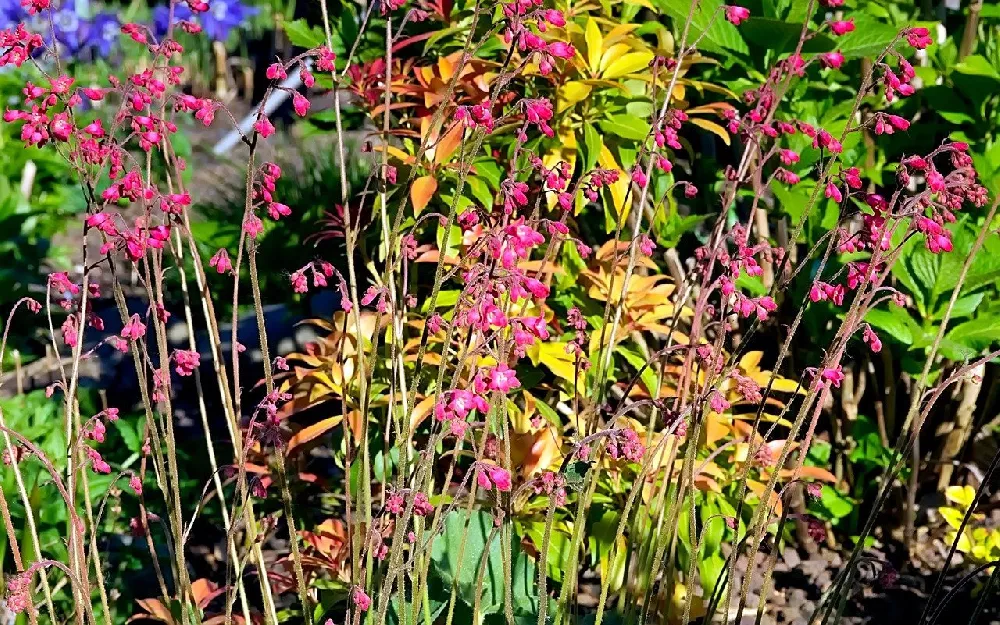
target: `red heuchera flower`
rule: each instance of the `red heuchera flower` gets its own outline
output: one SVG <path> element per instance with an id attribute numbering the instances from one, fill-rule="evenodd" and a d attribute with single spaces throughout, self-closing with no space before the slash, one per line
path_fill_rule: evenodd
<path id="1" fill-rule="evenodd" d="M 133 314 L 129 320 L 125 325 L 121 332 L 121 337 L 133 341 L 138 340 L 144 336 L 146 332 L 146 326 L 142 323 L 138 314 Z"/>
<path id="2" fill-rule="evenodd" d="M 254 130 L 260 134 L 265 139 L 274 134 L 275 130 L 274 126 L 266 116 L 261 116 L 254 125 Z"/>
<path id="3" fill-rule="evenodd" d="M 906 37 L 909 45 L 917 49 L 924 49 L 933 43 L 928 29 L 924 27 L 915 27 L 908 30 Z"/>
<path id="4" fill-rule="evenodd" d="M 360 586 L 354 586 L 352 593 L 352 602 L 357 609 L 363 612 L 368 610 L 371 605 L 371 599 Z"/>
<path id="5" fill-rule="evenodd" d="M 175 371 L 181 376 L 190 376 L 200 364 L 200 353 L 190 350 L 181 350 L 179 349 L 174 351 L 173 357 L 175 366 Z"/>
<path id="6" fill-rule="evenodd" d="M 209 263 L 211 267 L 214 267 L 219 274 L 225 274 L 232 270 L 232 264 L 226 248 L 220 248 L 211 258 Z"/>
<path id="7" fill-rule="evenodd" d="M 849 18 L 848 20 L 838 20 L 829 22 L 830 28 L 834 35 L 838 36 L 842 36 L 855 30 L 853 18 Z"/>
<path id="8" fill-rule="evenodd" d="M 750 11 L 746 8 L 739 6 L 730 5 L 725 7 L 725 13 L 726 19 L 734 25 L 738 26 L 750 17 Z"/>
<path id="9" fill-rule="evenodd" d="M 818 57 L 822 65 L 829 68 L 838 69 L 842 66 L 845 61 L 845 57 L 839 51 L 832 52 L 821 54 Z"/>

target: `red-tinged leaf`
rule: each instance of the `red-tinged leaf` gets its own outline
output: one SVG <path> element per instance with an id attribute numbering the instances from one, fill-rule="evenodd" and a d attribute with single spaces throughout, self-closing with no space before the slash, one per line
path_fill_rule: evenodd
<path id="1" fill-rule="evenodd" d="M 392 51 L 396 52 L 412 44 L 428 39 L 436 33 L 433 30 L 422 34 L 408 37 L 399 41 L 392 47 Z"/>

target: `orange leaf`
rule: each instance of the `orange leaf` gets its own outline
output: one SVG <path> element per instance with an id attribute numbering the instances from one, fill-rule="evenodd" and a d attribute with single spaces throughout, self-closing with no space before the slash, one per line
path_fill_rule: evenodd
<path id="1" fill-rule="evenodd" d="M 539 431 L 532 433 L 515 434 L 512 436 L 511 453 L 512 466 L 519 467 L 523 476 L 527 478 L 538 472 L 549 468 L 561 460 L 562 456 L 561 450 L 562 442 L 562 437 L 549 426 L 544 426 Z"/>
<path id="2" fill-rule="evenodd" d="M 747 480 L 746 484 L 749 490 L 760 499 L 766 489 L 765 484 L 754 480 Z M 780 498 L 774 491 L 771 491 L 769 497 L 770 502 L 775 514 L 780 516 L 782 512 L 782 504 Z"/>
<path id="3" fill-rule="evenodd" d="M 464 125 L 460 122 L 454 124 L 437 143 L 434 153 L 434 163 L 437 165 L 447 161 L 459 146 L 463 137 Z"/>
<path id="4" fill-rule="evenodd" d="M 343 415 L 337 415 L 322 420 L 314 424 L 301 429 L 292 436 L 287 445 L 287 452 L 289 455 L 298 447 L 315 439 L 334 428 L 341 423 L 343 419 Z"/>
<path id="5" fill-rule="evenodd" d="M 415 214 L 419 214 L 425 208 L 436 191 L 438 186 L 437 180 L 432 176 L 422 176 L 414 181 L 410 191 L 411 201 L 413 202 Z"/>
<path id="6" fill-rule="evenodd" d="M 129 620 L 146 619 L 150 619 L 159 621 L 170 624 L 173 624 L 173 617 L 169 609 L 165 606 L 157 599 L 149 599 L 137 600 L 137 602 L 148 614 L 137 614 L 132 616 Z"/>
<path id="7" fill-rule="evenodd" d="M 721 415 L 714 413 L 708 413 L 707 420 L 704 436 L 704 445 L 711 447 L 717 442 L 725 437 L 729 434 L 729 428 L 727 423 L 722 419 Z"/>
<path id="8" fill-rule="evenodd" d="M 826 469 L 814 466 L 803 466 L 799 471 L 799 476 L 803 478 L 808 478 L 833 483 L 837 482 L 836 476 Z M 781 479 L 791 478 L 794 474 L 794 469 L 784 469 L 778 472 Z"/>

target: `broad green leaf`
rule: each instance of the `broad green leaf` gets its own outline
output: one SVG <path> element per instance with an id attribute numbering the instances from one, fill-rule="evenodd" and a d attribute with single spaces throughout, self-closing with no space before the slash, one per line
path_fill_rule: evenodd
<path id="1" fill-rule="evenodd" d="M 956 325 L 946 333 L 946 338 L 969 348 L 974 352 L 978 352 L 996 343 L 1000 338 L 1000 317 L 988 315 Z"/>
<path id="2" fill-rule="evenodd" d="M 897 29 L 874 18 L 855 11 L 853 15 L 855 22 L 855 30 L 842 37 L 836 39 L 837 48 L 846 58 L 853 58 L 872 57 L 878 55 L 890 45 L 897 34 Z"/>
<path id="3" fill-rule="evenodd" d="M 688 41 L 700 38 L 699 48 L 711 52 L 734 52 L 745 55 L 749 53 L 749 48 L 737 28 L 725 20 L 720 18 L 722 8 L 726 3 L 721 0 L 701 0 L 694 11 Z M 692 5 L 690 0 L 653 0 L 655 4 L 669 16 L 673 22 L 675 32 L 679 33 L 686 22 Z"/>
<path id="4" fill-rule="evenodd" d="M 956 301 L 954 306 L 951 311 L 951 318 L 952 320 L 970 316 L 974 314 L 985 296 L 983 292 L 959 297 Z M 947 304 L 943 304 L 933 316 L 933 320 L 942 320 L 947 310 Z"/>
<path id="5" fill-rule="evenodd" d="M 763 17 L 752 17 L 740 25 L 739 30 L 745 40 L 764 50 L 772 50 L 779 53 L 790 53 L 794 52 L 802 32 L 802 22 L 791 22 Z M 802 52 L 808 54 L 813 53 L 828 52 L 837 48 L 837 43 L 824 33 L 813 33 L 812 37 L 803 45 Z"/>
<path id="6" fill-rule="evenodd" d="M 602 130 L 628 140 L 639 141 L 645 139 L 649 132 L 650 126 L 645 120 L 629 114 L 623 114 L 619 115 L 610 115 L 608 119 L 597 121 Z"/>
<path id="7" fill-rule="evenodd" d="M 546 567 L 548 576 L 559 583 L 563 581 L 565 568 L 571 554 L 571 541 L 568 535 L 554 526 L 549 533 Z M 531 539 L 537 549 L 541 549 L 544 544 L 545 521 L 536 521 L 527 526 L 525 532 Z"/>
<path id="8" fill-rule="evenodd" d="M 506 584 L 502 556 L 501 534 L 498 530 L 494 536 L 494 516 L 481 510 L 474 510 L 468 516 L 464 510 L 454 510 L 446 517 L 442 533 L 436 537 L 432 545 L 431 554 L 434 570 L 448 586 L 455 583 L 460 598 L 468 605 L 473 605 L 478 594 L 482 602 L 482 609 L 485 614 L 494 613 L 502 609 Z M 531 591 L 535 584 L 528 584 L 534 577 L 535 564 L 518 545 L 516 537 L 512 535 L 511 551 L 513 555 L 513 602 L 523 609 L 530 610 L 532 601 Z M 484 581 L 481 588 L 477 586 L 476 580 L 484 557 L 486 561 Z M 533 598 L 537 604 L 537 593 Z"/>
<path id="9" fill-rule="evenodd" d="M 897 341 L 905 345 L 911 345 L 914 341 L 914 329 L 919 330 L 919 326 L 905 309 L 891 304 L 887 309 L 877 309 L 869 311 L 865 316 L 865 320 L 876 328 L 887 333 Z"/>
<path id="10" fill-rule="evenodd" d="M 954 71 L 962 74 L 969 75 L 986 77 L 1000 81 L 1000 74 L 991 62 L 981 55 L 970 55 L 954 66 Z"/>

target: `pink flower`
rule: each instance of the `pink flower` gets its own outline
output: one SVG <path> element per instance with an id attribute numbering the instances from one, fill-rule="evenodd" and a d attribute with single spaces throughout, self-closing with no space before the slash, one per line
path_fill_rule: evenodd
<path id="1" fill-rule="evenodd" d="M 220 248 L 211 258 L 209 263 L 211 267 L 214 267 L 219 274 L 224 274 L 232 270 L 232 264 L 226 248 Z"/>
<path id="2" fill-rule="evenodd" d="M 881 352 L 882 347 L 882 343 L 880 339 L 870 326 L 866 326 L 863 333 L 863 340 L 871 349 L 875 353 Z"/>
<path id="3" fill-rule="evenodd" d="M 639 249 L 642 254 L 647 257 L 652 255 L 656 247 L 656 245 L 648 235 L 643 234 L 639 237 L 638 242 Z"/>
<path id="4" fill-rule="evenodd" d="M 859 171 L 857 167 L 852 167 L 842 172 L 842 177 L 848 186 L 853 189 L 860 189 L 862 185 L 862 182 Z"/>
<path id="5" fill-rule="evenodd" d="M 190 376 L 200 364 L 200 353 L 190 350 L 174 350 L 175 371 L 181 376 Z"/>
<path id="6" fill-rule="evenodd" d="M 367 611 L 371 605 L 371 599 L 360 586 L 355 586 L 352 592 L 352 600 L 354 605 L 362 612 Z"/>
<path id="7" fill-rule="evenodd" d="M 310 101 L 300 94 L 296 93 L 293 98 L 293 107 L 295 111 L 299 116 L 304 117 L 308 112 L 310 108 Z"/>
<path id="8" fill-rule="evenodd" d="M 251 214 L 244 220 L 243 229 L 249 236 L 256 238 L 263 230 L 263 222 L 255 215 Z"/>
<path id="9" fill-rule="evenodd" d="M 271 202 L 268 206 L 267 210 L 269 215 L 273 220 L 277 220 L 283 217 L 291 215 L 291 210 L 286 204 L 275 202 Z"/>
<path id="10" fill-rule="evenodd" d="M 719 391 L 713 390 L 709 397 L 709 403 L 712 411 L 720 414 L 732 406 Z"/>
<path id="11" fill-rule="evenodd" d="M 725 7 L 726 19 L 734 25 L 738 26 L 750 17 L 750 11 L 746 8 L 739 6 L 730 5 Z"/>
<path id="12" fill-rule="evenodd" d="M 572 58 L 576 53 L 574 46 L 565 42 L 558 41 L 549 43 L 546 47 L 548 53 L 555 57 L 565 59 Z"/>
<path id="13" fill-rule="evenodd" d="M 334 62 L 336 58 L 336 54 L 327 47 L 322 45 L 318 50 L 317 68 L 321 71 L 327 72 L 334 71 L 335 67 Z"/>
<path id="14" fill-rule="evenodd" d="M 837 36 L 842 36 L 855 30 L 853 18 L 846 20 L 831 21 L 830 24 L 831 31 Z"/>
<path id="15" fill-rule="evenodd" d="M 265 139 L 275 133 L 275 129 L 272 123 L 266 117 L 260 117 L 252 128 L 259 133 Z"/>
<path id="16" fill-rule="evenodd" d="M 122 338 L 128 339 L 133 341 L 138 340 L 146 334 L 146 326 L 142 323 L 138 314 L 133 314 L 122 330 L 120 334 Z"/>
<path id="17" fill-rule="evenodd" d="M 823 66 L 828 68 L 839 69 L 845 61 L 845 56 L 837 51 L 821 54 L 818 57 Z"/>
<path id="18" fill-rule="evenodd" d="M 833 200 L 838 203 L 842 202 L 843 198 L 842 194 L 837 185 L 830 181 L 827 186 L 825 192 L 825 196 Z"/>
<path id="19" fill-rule="evenodd" d="M 497 490 L 504 492 L 510 491 L 512 487 L 511 474 L 505 469 L 498 466 L 493 466 L 488 469 L 489 474 L 489 478 L 493 483 Z"/>
<path id="20" fill-rule="evenodd" d="M 287 79 L 287 74 L 282 64 L 278 63 L 274 63 L 269 65 L 266 71 L 266 77 L 270 80 Z"/>
<path id="21" fill-rule="evenodd" d="M 909 30 L 906 36 L 908 43 L 913 47 L 917 49 L 924 49 L 933 43 L 927 28 L 923 27 L 916 27 Z"/>
<path id="22" fill-rule="evenodd" d="M 502 363 L 487 371 L 486 375 L 487 387 L 490 390 L 506 393 L 512 389 L 520 387 L 520 383 L 516 376 L 516 372 L 507 365 Z"/>
<path id="23" fill-rule="evenodd" d="M 780 161 L 785 165 L 791 165 L 799 162 L 800 158 L 798 154 L 794 150 L 784 149 L 779 151 L 779 155 Z"/>
<path id="24" fill-rule="evenodd" d="M 835 387 L 839 388 L 841 383 L 845 377 L 839 364 L 836 367 L 824 369 L 821 374 L 821 379 L 832 384 Z"/>

